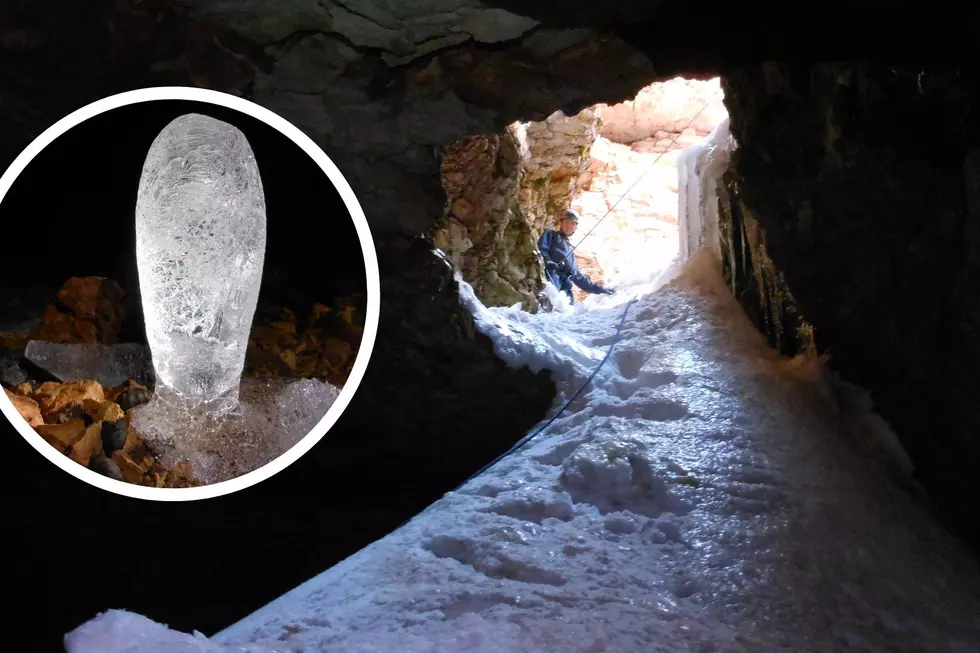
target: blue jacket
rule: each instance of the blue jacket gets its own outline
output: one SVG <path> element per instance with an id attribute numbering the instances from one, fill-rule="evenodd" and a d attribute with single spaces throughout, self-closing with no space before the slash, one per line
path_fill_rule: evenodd
<path id="1" fill-rule="evenodd" d="M 544 259 L 546 266 L 546 274 L 549 280 L 561 291 L 572 297 L 572 284 L 589 293 L 597 293 L 602 292 L 603 288 L 590 280 L 578 270 L 570 241 L 563 233 L 557 230 L 546 230 L 539 239 L 538 248 Z"/>

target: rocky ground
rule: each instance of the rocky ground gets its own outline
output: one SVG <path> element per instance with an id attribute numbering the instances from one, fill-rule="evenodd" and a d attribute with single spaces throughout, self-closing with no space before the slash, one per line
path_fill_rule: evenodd
<path id="1" fill-rule="evenodd" d="M 95 379 L 57 378 L 24 355 L 29 341 L 117 346 L 120 330 L 126 318 L 123 289 L 114 280 L 97 277 L 77 277 L 68 280 L 38 318 L 17 320 L 11 310 L 25 304 L 20 300 L 7 300 L 4 318 L 7 330 L 0 330 L 0 384 L 18 412 L 43 439 L 78 464 L 115 479 L 144 486 L 176 488 L 202 484 L 193 478 L 187 461 L 164 467 L 130 423 L 133 409 L 152 398 L 152 384 L 142 385 L 131 379 L 121 385 L 107 387 Z M 248 345 L 244 375 L 258 377 L 317 378 L 340 388 L 346 382 L 356 356 L 363 329 L 364 297 L 348 297 L 326 304 L 312 301 L 310 306 L 292 308 L 259 303 Z"/>

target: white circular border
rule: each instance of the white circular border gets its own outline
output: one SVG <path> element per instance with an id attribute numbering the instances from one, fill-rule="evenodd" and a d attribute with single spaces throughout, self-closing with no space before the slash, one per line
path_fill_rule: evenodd
<path id="1" fill-rule="evenodd" d="M 14 161 L 0 178 L 0 203 L 24 168 L 49 144 L 70 129 L 90 118 L 119 107 L 156 100 L 181 100 L 194 101 L 226 107 L 258 119 L 282 133 L 310 156 L 324 172 L 338 191 L 355 224 L 364 258 L 368 294 L 364 329 L 358 353 L 346 384 L 324 417 L 302 440 L 276 459 L 253 471 L 229 480 L 195 488 L 155 488 L 136 485 L 110 478 L 79 465 L 47 443 L 22 417 L 4 391 L 0 393 L 0 410 L 23 437 L 48 460 L 77 478 L 105 490 L 128 497 L 160 501 L 187 501 L 218 497 L 247 488 L 280 472 L 310 450 L 329 430 L 347 407 L 363 378 L 375 343 L 380 311 L 380 286 L 377 256 L 367 220 L 353 191 L 342 173 L 312 139 L 280 116 L 248 100 L 216 91 L 191 87 L 154 87 L 125 92 L 102 99 L 77 110 L 55 123 L 34 140 Z"/>

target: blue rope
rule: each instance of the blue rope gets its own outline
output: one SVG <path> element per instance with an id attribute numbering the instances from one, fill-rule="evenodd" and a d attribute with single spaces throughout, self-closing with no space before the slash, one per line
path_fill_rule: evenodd
<path id="1" fill-rule="evenodd" d="M 628 302 L 620 320 L 614 339 L 601 362 L 596 367 L 586 381 L 566 403 L 541 427 L 525 436 L 514 445 L 461 483 L 456 489 L 472 480 L 503 459 L 522 448 L 530 441 L 550 426 L 560 417 L 591 383 L 597 374 L 609 358 L 615 346 L 619 341 L 626 318 L 631 307 L 636 301 L 635 297 Z"/>

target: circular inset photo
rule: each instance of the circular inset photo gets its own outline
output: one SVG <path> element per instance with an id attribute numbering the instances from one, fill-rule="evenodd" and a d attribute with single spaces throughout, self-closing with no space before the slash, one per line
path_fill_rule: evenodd
<path id="1" fill-rule="evenodd" d="M 261 481 L 289 465 L 322 438 L 350 401 L 364 373 L 374 343 L 380 300 L 377 259 L 365 216 L 344 177 L 312 140 L 276 114 L 238 97 L 196 88 L 155 88 L 119 94 L 84 107 L 50 127 L 22 153 L 0 179 L 0 220 L 7 245 L 0 263 L 0 408 L 21 434 L 45 457 L 80 479 L 116 493 L 147 499 L 186 500 L 222 495 Z"/>

